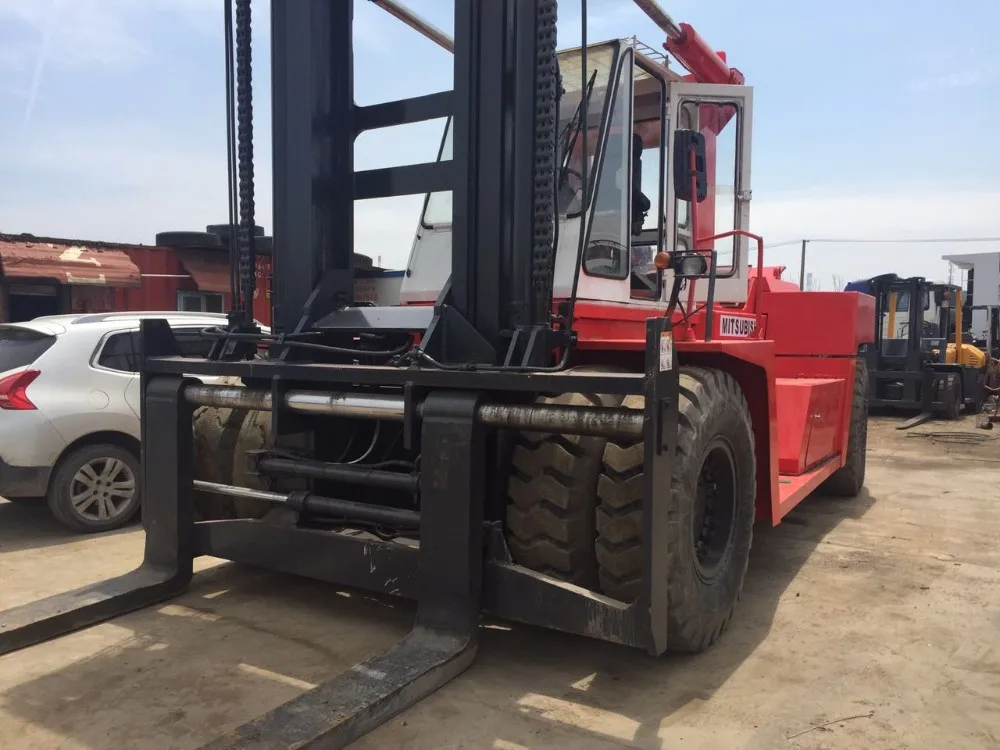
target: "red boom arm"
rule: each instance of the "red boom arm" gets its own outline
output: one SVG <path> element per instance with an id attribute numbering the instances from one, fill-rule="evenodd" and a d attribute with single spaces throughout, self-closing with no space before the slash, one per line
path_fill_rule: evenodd
<path id="1" fill-rule="evenodd" d="M 715 52 L 690 24 L 682 23 L 678 25 L 679 33 L 672 34 L 668 31 L 668 38 L 664 46 L 681 64 L 691 72 L 690 81 L 701 83 L 743 85 L 746 77 L 738 69 L 728 66 L 724 52 Z"/>

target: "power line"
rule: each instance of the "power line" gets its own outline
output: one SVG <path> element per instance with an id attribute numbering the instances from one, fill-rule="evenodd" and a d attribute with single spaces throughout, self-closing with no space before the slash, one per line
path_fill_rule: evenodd
<path id="1" fill-rule="evenodd" d="M 768 245 L 767 247 L 775 248 L 784 246 L 797 245 L 804 241 L 811 243 L 846 244 L 867 244 L 876 243 L 880 244 L 943 243 L 995 243 L 1000 242 L 1000 237 L 961 237 L 959 238 L 814 238 L 806 238 L 785 241 Z"/>
<path id="2" fill-rule="evenodd" d="M 796 245 L 801 245 L 801 256 L 799 268 L 799 288 L 806 288 L 806 253 L 807 245 L 811 243 L 844 244 L 941 244 L 1000 243 L 1000 237 L 919 237 L 917 238 L 803 238 L 795 240 L 786 240 L 768 245 L 766 249 L 771 249 Z"/>

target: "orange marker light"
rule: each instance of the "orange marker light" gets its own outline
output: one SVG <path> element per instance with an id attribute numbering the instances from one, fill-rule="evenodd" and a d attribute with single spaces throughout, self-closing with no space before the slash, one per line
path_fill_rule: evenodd
<path id="1" fill-rule="evenodd" d="M 653 263 L 658 270 L 665 270 L 669 268 L 671 263 L 671 254 L 661 251 L 654 256 Z"/>

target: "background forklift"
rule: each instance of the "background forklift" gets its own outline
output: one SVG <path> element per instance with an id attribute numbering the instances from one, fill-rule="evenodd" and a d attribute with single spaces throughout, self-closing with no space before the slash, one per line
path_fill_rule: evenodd
<path id="1" fill-rule="evenodd" d="M 875 343 L 866 348 L 866 360 L 869 371 L 869 404 L 871 409 L 890 408 L 904 410 L 919 410 L 919 414 L 901 424 L 899 430 L 920 424 L 936 414 L 946 419 L 959 419 L 964 408 L 973 414 L 981 411 L 986 396 L 985 383 L 987 357 L 963 333 L 962 292 L 958 286 L 932 283 L 921 277 L 900 278 L 897 274 L 885 274 L 866 280 L 849 283 L 844 290 L 870 294 L 876 301 Z"/>
<path id="2" fill-rule="evenodd" d="M 663 54 L 630 38 L 588 45 L 556 51 L 556 0 L 456 0 L 454 90 L 365 107 L 354 103 L 352 0 L 272 0 L 271 19 L 274 187 L 272 331 L 264 335 L 253 323 L 255 237 L 251 36 L 251 0 L 227 7 L 232 222 L 240 225 L 232 267 L 235 307 L 227 326 L 202 332 L 215 343 L 207 358 L 183 357 L 165 320 L 145 324 L 142 333 L 142 491 L 146 549 L 142 565 L 127 575 L 0 613 L 0 654 L 175 596 L 189 585 L 195 556 L 207 555 L 418 601 L 413 628 L 398 644 L 219 738 L 211 748 L 342 747 L 455 677 L 476 658 L 480 612 L 662 654 L 709 649 L 733 621 L 746 573 L 755 521 L 775 525 L 815 490 L 854 498 L 865 480 L 868 382 L 858 348 L 872 341 L 874 301 L 857 293 L 772 292 L 763 270 L 763 239 L 749 232 L 752 95 L 743 78 L 687 24 L 676 24 L 653 0 L 635 1 L 666 34 L 666 49 L 688 72 L 677 73 Z M 406 194 L 427 195 L 396 306 L 360 301 L 354 296 L 354 202 Z M 433 119 L 448 121 L 437 162 L 355 171 L 353 142 L 360 132 Z M 822 319 L 841 321 L 817 339 L 807 334 Z M 398 3 L 378 3 L 422 28 Z M 233 385 L 203 384 L 207 375 L 235 378 Z M 750 240 L 757 247 L 754 275 L 749 270 Z"/>

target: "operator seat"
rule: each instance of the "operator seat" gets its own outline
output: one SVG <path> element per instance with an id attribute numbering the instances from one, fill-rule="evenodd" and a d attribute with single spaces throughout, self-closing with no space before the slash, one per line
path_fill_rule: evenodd
<path id="1" fill-rule="evenodd" d="M 632 142 L 632 153 L 631 216 L 631 229 L 633 237 L 641 234 L 646 216 L 651 206 L 651 200 L 641 192 L 642 170 L 641 156 L 644 148 L 641 136 L 637 133 L 633 133 Z"/>

